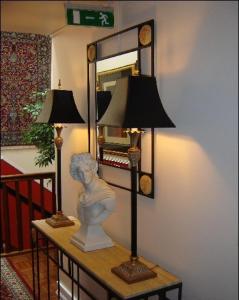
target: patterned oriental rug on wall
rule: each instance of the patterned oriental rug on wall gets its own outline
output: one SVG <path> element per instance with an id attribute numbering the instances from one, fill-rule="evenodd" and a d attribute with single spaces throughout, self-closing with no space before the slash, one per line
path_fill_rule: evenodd
<path id="1" fill-rule="evenodd" d="M 1 257 L 1 268 L 0 287 L 0 299 L 9 300 L 28 300 L 33 299 L 31 290 L 30 289 L 19 276 L 14 270 L 5 257 Z"/>
<path id="2" fill-rule="evenodd" d="M 34 103 L 33 92 L 42 91 L 50 88 L 51 47 L 51 37 L 37 34 L 5 32 L 1 32 L 1 146 L 19 145 L 23 145 L 22 134 L 32 123 L 31 117 L 24 112 L 23 107 L 27 104 Z"/>

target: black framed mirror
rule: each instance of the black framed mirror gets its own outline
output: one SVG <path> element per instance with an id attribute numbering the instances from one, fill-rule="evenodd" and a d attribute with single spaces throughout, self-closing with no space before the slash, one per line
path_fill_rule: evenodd
<path id="1" fill-rule="evenodd" d="M 97 126 L 97 122 L 105 112 L 110 102 L 117 79 L 125 76 L 142 74 L 154 76 L 154 20 L 150 20 L 118 32 L 96 41 L 87 45 L 87 79 L 88 85 L 87 89 L 88 107 L 88 140 L 89 150 L 99 162 L 99 168 L 101 177 L 111 185 L 128 190 L 131 188 L 124 184 L 119 184 L 116 178 L 114 183 L 111 176 L 106 175 L 111 172 L 107 168 L 117 168 L 121 174 L 116 176 L 128 178 L 129 174 L 129 162 L 127 152 L 129 145 L 129 138 L 124 128 L 110 128 Z M 154 198 L 154 133 L 152 128 L 146 134 L 139 142 L 139 146 L 141 149 L 141 160 L 138 167 L 138 193 L 148 197 Z M 117 171 L 113 170 L 114 174 Z"/>

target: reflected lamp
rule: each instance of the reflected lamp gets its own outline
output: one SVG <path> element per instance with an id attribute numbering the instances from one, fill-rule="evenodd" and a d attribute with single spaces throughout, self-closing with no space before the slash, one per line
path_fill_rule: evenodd
<path id="1" fill-rule="evenodd" d="M 97 91 L 96 100 L 97 101 L 96 105 L 97 111 L 97 115 L 96 113 L 97 118 L 96 122 L 97 122 L 101 119 L 108 107 L 112 96 L 110 91 Z M 102 162 L 103 159 L 103 146 L 105 142 L 104 131 L 104 126 L 99 125 L 98 128 L 98 135 L 97 139 L 99 146 L 99 157 Z"/>
<path id="2" fill-rule="evenodd" d="M 131 166 L 131 255 L 129 261 L 124 262 L 120 265 L 112 268 L 112 272 L 118 276 L 129 284 L 156 277 L 157 275 L 143 263 L 139 259 L 137 251 L 137 168 L 140 157 L 140 151 L 137 145 L 140 134 L 143 133 L 142 128 L 166 128 L 175 127 L 174 123 L 171 120 L 164 109 L 158 93 L 156 78 L 152 76 L 141 75 L 139 76 L 130 76 L 121 78 L 116 81 L 115 90 L 108 108 L 103 116 L 98 123 L 98 125 L 112 126 L 115 127 L 128 128 L 127 131 L 130 137 L 130 147 L 128 150 L 128 154 Z"/>
<path id="3" fill-rule="evenodd" d="M 63 143 L 63 138 L 61 137 L 61 133 L 63 129 L 62 123 L 85 123 L 78 111 L 74 100 L 72 91 L 64 90 L 58 89 L 60 90 L 52 90 L 48 91 L 46 99 L 44 102 L 42 110 L 36 121 L 38 123 L 44 123 L 53 124 L 56 131 L 57 135 L 54 140 L 55 145 L 57 150 L 57 213 L 50 218 L 46 219 L 46 222 L 53 227 L 60 227 L 74 225 L 74 223 L 63 214 L 62 209 L 62 200 L 61 177 L 61 151 Z"/>

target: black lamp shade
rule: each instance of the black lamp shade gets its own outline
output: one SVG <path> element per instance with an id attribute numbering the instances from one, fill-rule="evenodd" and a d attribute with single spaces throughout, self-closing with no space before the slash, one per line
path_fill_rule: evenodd
<path id="1" fill-rule="evenodd" d="M 155 77 L 139 76 L 130 76 L 128 86 L 128 99 L 126 108 L 125 117 L 123 124 L 123 128 L 135 128 L 133 127 L 150 128 L 175 127 L 174 123 L 171 120 L 164 109 L 160 98 L 158 93 L 156 79 Z"/>
<path id="2" fill-rule="evenodd" d="M 107 109 L 111 100 L 111 98 L 112 96 L 110 91 L 98 91 L 97 94 L 97 121 L 100 120 L 103 115 Z"/>
<path id="3" fill-rule="evenodd" d="M 143 75 L 138 76 L 130 76 L 121 78 L 116 81 L 116 87 L 109 106 L 99 123 L 101 125 L 112 126 L 116 127 L 129 128 L 166 128 L 175 127 L 174 123 L 171 120 L 164 109 L 158 93 L 156 78 L 154 77 Z"/>
<path id="4" fill-rule="evenodd" d="M 41 112 L 37 119 L 36 123 L 47 123 L 51 124 L 58 123 L 85 123 L 78 111 L 74 100 L 72 91 L 64 90 L 50 90 L 48 93 Z"/>

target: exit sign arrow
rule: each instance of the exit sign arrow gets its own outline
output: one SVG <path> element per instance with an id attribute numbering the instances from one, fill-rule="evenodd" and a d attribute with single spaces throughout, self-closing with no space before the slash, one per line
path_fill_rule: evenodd
<path id="1" fill-rule="evenodd" d="M 67 11 L 67 24 L 70 25 L 81 25 L 86 26 L 107 27 L 113 27 L 114 25 L 114 17 L 113 12 L 96 10 L 98 11 L 88 10 L 78 9 L 68 8 Z"/>

